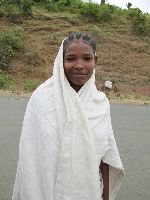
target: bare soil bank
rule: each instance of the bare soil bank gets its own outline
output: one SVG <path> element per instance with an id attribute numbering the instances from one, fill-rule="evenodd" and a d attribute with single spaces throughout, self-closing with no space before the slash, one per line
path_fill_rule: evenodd
<path id="1" fill-rule="evenodd" d="M 97 44 L 97 49 L 98 63 L 96 69 L 96 80 L 98 85 L 103 84 L 105 80 L 115 81 L 115 84 L 121 94 L 123 99 L 128 99 L 128 96 L 134 96 L 138 99 L 146 98 L 148 102 L 150 98 L 150 38 L 148 35 L 142 36 L 137 36 L 132 32 L 130 24 L 123 18 L 121 22 L 116 20 L 105 23 L 95 22 L 89 19 L 82 18 L 74 14 L 66 13 L 47 13 L 40 11 L 34 11 L 33 17 L 22 20 L 16 24 L 2 18 L 0 25 L 0 33 L 20 28 L 24 36 L 24 48 L 20 51 L 16 51 L 11 61 L 11 66 L 7 72 L 11 76 L 15 83 L 15 87 L 14 91 L 19 91 L 12 94 L 26 95 L 20 91 L 24 91 L 24 85 L 27 80 L 33 80 L 38 82 L 39 84 L 43 82 L 51 76 L 53 63 L 61 42 L 70 32 L 76 31 L 85 32 L 95 37 Z M 123 101 L 120 98 L 119 101 Z"/>

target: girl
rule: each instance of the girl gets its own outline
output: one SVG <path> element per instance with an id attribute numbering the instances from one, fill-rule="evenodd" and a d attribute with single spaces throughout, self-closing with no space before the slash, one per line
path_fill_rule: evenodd
<path id="1" fill-rule="evenodd" d="M 55 61 L 53 71 L 53 76 L 39 87 L 33 94 L 28 104 L 25 115 L 20 142 L 18 167 L 12 200 L 114 200 L 118 191 L 123 173 L 123 168 L 114 137 L 111 125 L 109 102 L 104 93 L 98 91 L 95 86 L 95 66 L 97 61 L 96 50 L 96 44 L 92 38 L 81 33 L 71 33 L 62 43 Z"/>

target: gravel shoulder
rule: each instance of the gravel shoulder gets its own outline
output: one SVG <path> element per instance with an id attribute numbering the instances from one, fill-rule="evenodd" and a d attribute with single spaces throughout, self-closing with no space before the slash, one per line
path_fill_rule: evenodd
<path id="1" fill-rule="evenodd" d="M 0 96 L 7 96 L 20 97 L 29 97 L 32 95 L 32 91 L 31 93 L 26 93 L 22 91 L 14 91 L 4 90 L 0 90 Z"/>
<path id="2" fill-rule="evenodd" d="M 118 104 L 131 104 L 146 105 L 150 105 L 150 98 L 145 100 L 145 98 L 136 99 L 132 98 L 134 99 L 121 98 L 123 99 L 119 98 L 117 98 L 112 96 L 109 100 L 110 100 L 111 103 Z M 26 93 L 22 91 L 14 91 L 4 90 L 0 90 L 0 96 L 16 97 L 30 97 L 32 94 L 32 92 Z"/>

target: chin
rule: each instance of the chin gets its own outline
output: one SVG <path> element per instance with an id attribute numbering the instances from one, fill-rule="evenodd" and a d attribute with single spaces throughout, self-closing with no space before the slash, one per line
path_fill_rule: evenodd
<path id="1" fill-rule="evenodd" d="M 75 82 L 72 84 L 79 86 L 83 86 L 86 82 L 81 81 L 83 82 L 81 82 L 77 81 L 79 82 Z"/>
<path id="2" fill-rule="evenodd" d="M 87 81 L 88 80 L 83 79 L 85 80 L 81 79 L 77 79 L 73 81 L 73 84 L 78 85 L 80 86 L 85 84 Z"/>

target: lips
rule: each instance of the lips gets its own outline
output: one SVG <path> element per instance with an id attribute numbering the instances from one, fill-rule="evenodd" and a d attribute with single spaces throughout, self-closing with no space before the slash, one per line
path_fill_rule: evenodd
<path id="1" fill-rule="evenodd" d="M 87 74 L 83 73 L 72 73 L 72 75 L 81 76 L 85 76 Z"/>

